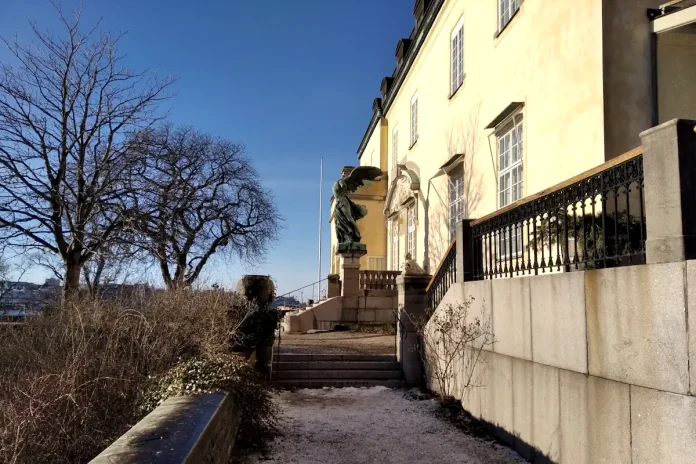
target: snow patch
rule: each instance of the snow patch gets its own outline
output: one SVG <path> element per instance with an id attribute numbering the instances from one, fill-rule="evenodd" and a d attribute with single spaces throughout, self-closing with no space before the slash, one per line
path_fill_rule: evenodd
<path id="1" fill-rule="evenodd" d="M 299 464 L 320 463 L 354 463 L 377 462 L 381 464 L 418 463 L 514 464 L 527 462 L 509 448 L 468 435 L 448 423 L 437 418 L 434 413 L 438 406 L 436 402 L 412 391 L 395 390 L 384 387 L 358 388 L 303 389 L 293 392 L 282 392 L 275 397 L 282 411 L 281 429 L 284 433 L 272 445 L 270 454 L 262 456 L 250 456 L 246 462 L 293 463 Z"/>

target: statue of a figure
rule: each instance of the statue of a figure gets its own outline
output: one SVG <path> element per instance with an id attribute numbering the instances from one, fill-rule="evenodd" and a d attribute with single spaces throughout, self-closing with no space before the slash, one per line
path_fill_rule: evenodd
<path id="1" fill-rule="evenodd" d="M 335 204 L 334 211 L 334 217 L 335 227 L 339 249 L 364 248 L 364 245 L 360 244 L 361 236 L 358 228 L 356 222 L 367 215 L 367 208 L 363 205 L 355 204 L 348 196 L 348 194 L 355 191 L 358 187 L 362 186 L 364 181 L 370 181 L 375 180 L 381 176 L 382 172 L 379 168 L 370 166 L 362 166 L 356 168 L 347 176 L 340 179 L 333 184 L 333 191 Z"/>

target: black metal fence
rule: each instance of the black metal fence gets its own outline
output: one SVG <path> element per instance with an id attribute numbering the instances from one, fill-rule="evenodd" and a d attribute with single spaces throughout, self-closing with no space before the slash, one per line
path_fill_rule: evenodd
<path id="1" fill-rule="evenodd" d="M 432 309 L 436 309 L 449 288 L 456 280 L 456 246 L 454 241 L 450 246 L 437 271 L 426 289 L 428 302 L 428 307 Z"/>
<path id="2" fill-rule="evenodd" d="M 473 261 L 473 280 L 529 275 L 550 272 L 595 269 L 645 263 L 645 242 L 646 236 L 643 185 L 643 155 L 638 150 L 606 164 L 603 169 L 593 171 L 534 196 L 472 223 L 469 259 Z"/>

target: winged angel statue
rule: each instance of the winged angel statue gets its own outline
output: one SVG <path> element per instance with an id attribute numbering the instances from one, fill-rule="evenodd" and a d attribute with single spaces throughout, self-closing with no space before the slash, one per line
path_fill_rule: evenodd
<path id="1" fill-rule="evenodd" d="M 367 206 L 355 204 L 348 196 L 348 194 L 355 191 L 359 187 L 364 185 L 364 181 L 372 181 L 378 179 L 383 173 L 379 168 L 370 166 L 362 166 L 353 169 L 349 175 L 340 179 L 333 184 L 333 191 L 335 202 L 334 217 L 335 227 L 339 248 L 345 249 L 362 248 L 364 249 L 364 245 L 360 243 L 361 237 L 356 222 L 367 215 Z"/>

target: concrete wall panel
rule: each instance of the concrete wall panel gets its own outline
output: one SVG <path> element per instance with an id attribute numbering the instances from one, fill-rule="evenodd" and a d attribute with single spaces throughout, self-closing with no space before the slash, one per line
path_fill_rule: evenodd
<path id="1" fill-rule="evenodd" d="M 632 464 L 654 464 L 658 463 L 681 464 L 693 464 L 696 460 L 696 398 L 639 387 L 631 386 Z"/>
<path id="2" fill-rule="evenodd" d="M 512 362 L 513 358 L 493 353 L 488 353 L 486 363 L 481 366 L 483 373 L 483 381 L 481 385 L 481 415 L 483 419 L 490 423 L 507 430 L 513 430 L 513 411 Z"/>
<path id="3" fill-rule="evenodd" d="M 536 362 L 587 374 L 587 351 L 585 305 L 584 273 L 580 272 L 540 276 L 529 279 L 531 292 L 531 313 L 533 349 L 533 358 Z"/>
<path id="4" fill-rule="evenodd" d="M 688 393 L 689 383 L 684 284 L 684 263 L 673 263 L 626 267 L 585 272 L 585 285 L 589 351 L 589 373 L 593 375 L 632 384 L 680 393 Z"/>
<path id="5" fill-rule="evenodd" d="M 688 343 L 689 349 L 690 371 L 690 393 L 696 396 L 696 261 L 691 260 L 686 262 L 686 273 L 687 277 L 686 281 L 687 289 L 688 332 L 689 338 Z"/>
<path id="6" fill-rule="evenodd" d="M 533 363 L 533 440 L 531 444 L 554 462 L 559 462 L 561 445 L 560 404 L 559 369 Z"/>
<path id="7" fill-rule="evenodd" d="M 513 423 L 512 434 L 528 445 L 533 443 L 534 420 L 533 387 L 533 363 L 528 361 L 512 358 L 513 396 Z M 529 450 L 527 446 L 521 446 L 516 450 L 526 457 L 529 457 Z"/>
<path id="8" fill-rule="evenodd" d="M 517 279 L 501 279 L 492 281 L 493 321 L 493 329 L 496 341 L 492 351 L 502 354 L 528 360 L 532 360 L 532 344 L 530 298 L 529 278 L 519 278 Z"/>
<path id="9" fill-rule="evenodd" d="M 631 455 L 630 418 L 630 402 L 628 385 L 564 370 L 560 370 L 561 435 L 562 439 L 560 463 L 584 464 L 605 463 L 630 463 Z"/>

